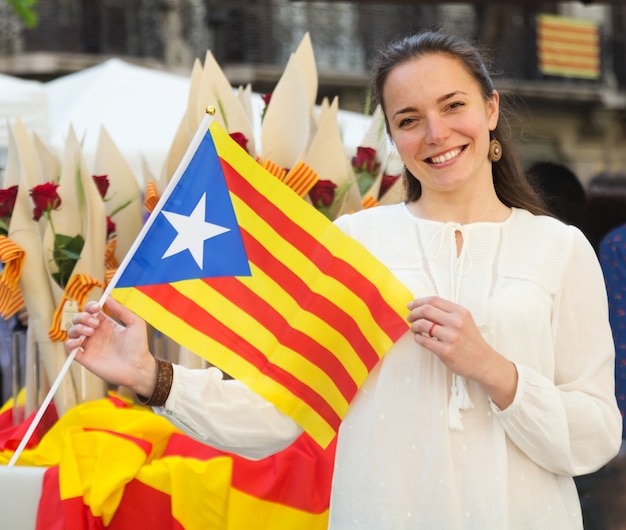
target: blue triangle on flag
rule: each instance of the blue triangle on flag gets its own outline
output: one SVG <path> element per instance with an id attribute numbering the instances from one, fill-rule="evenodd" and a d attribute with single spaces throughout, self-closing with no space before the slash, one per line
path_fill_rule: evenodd
<path id="1" fill-rule="evenodd" d="M 116 287 L 128 287 L 161 284 L 193 279 L 232 276 L 250 276 L 251 273 L 245 249 L 218 155 L 209 131 L 207 131 L 187 167 L 160 210 L 152 214 L 155 218 L 116 283 Z M 201 241 L 195 240 L 196 258 L 190 249 L 182 249 L 179 243 L 174 252 L 170 248 L 180 234 L 164 212 L 171 213 L 178 217 L 190 217 L 195 209 L 203 206 L 205 211 L 204 222 L 220 227 L 219 234 Z M 193 227 L 181 236 L 186 241 L 193 241 L 195 235 L 203 231 Z M 202 206 L 203 196 L 206 202 Z"/>

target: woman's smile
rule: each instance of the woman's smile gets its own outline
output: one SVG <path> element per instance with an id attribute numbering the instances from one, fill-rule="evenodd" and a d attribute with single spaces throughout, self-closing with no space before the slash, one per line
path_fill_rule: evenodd
<path id="1" fill-rule="evenodd" d="M 465 148 L 465 146 L 457 147 L 444 152 L 445 153 L 438 154 L 428 158 L 425 161 L 430 164 L 436 165 L 440 165 L 452 160 L 459 156 Z"/>

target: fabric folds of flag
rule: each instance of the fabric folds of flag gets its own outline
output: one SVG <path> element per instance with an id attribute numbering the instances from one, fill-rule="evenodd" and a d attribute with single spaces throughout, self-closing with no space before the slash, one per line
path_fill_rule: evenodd
<path id="1" fill-rule="evenodd" d="M 299 423 L 324 448 L 332 441 L 350 402 L 364 378 L 396 340 L 407 331 L 406 306 L 412 295 L 407 288 L 378 260 L 249 156 L 217 123 L 206 116 L 187 153 L 141 233 L 110 284 L 111 295 L 169 337 L 249 386 Z"/>
<path id="2" fill-rule="evenodd" d="M 252 528 L 263 530 L 323 530 L 327 528 L 331 481 L 335 450 L 334 443 L 324 450 L 305 433 L 285 450 L 264 459 L 253 461 L 212 448 L 186 436 L 164 418 L 145 408 L 132 405 L 111 394 L 107 399 L 86 402 L 68 411 L 46 435 L 38 446 L 23 453 L 25 464 L 47 465 L 37 515 L 36 530 L 80 530 L 146 528 L 154 530 L 248 530 Z"/>

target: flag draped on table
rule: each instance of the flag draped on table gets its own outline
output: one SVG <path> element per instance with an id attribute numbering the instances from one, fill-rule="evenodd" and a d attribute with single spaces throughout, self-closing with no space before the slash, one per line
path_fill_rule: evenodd
<path id="1" fill-rule="evenodd" d="M 48 467 L 44 477 L 37 515 L 36 530 L 126 530 L 130 528 L 149 528 L 153 530 L 248 530 L 252 528 L 291 530 L 326 530 L 328 523 L 328 510 L 335 448 L 333 443 L 324 450 L 305 433 L 289 447 L 277 454 L 257 461 L 253 461 L 209 447 L 184 435 L 167 420 L 144 407 L 135 406 L 112 393 L 108 398 L 79 404 L 62 416 L 38 442 L 24 451 L 20 460 L 23 465 Z M 0 444 L 0 464 L 11 457 L 11 444 Z"/>
<path id="2" fill-rule="evenodd" d="M 249 386 L 299 423 L 323 448 L 331 442 L 354 394 L 371 369 L 398 338 L 407 331 L 406 306 L 412 294 L 384 265 L 248 155 L 217 122 L 205 117 L 186 154 L 152 214 L 109 285 L 111 295 L 169 337 Z"/>

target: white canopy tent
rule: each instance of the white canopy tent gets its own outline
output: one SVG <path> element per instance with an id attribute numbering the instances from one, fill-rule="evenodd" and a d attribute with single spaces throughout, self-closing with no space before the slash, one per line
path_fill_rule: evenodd
<path id="1" fill-rule="evenodd" d="M 58 153 L 62 152 L 71 125 L 83 144 L 83 152 L 89 164 L 96 151 L 101 125 L 105 128 L 135 174 L 140 185 L 144 184 L 142 158 L 146 161 L 153 175 L 158 177 L 179 125 L 187 107 L 191 78 L 131 64 L 119 59 L 110 59 L 98 65 L 44 84 L 48 102 L 49 128 L 49 148 Z M 354 112 L 339 111 L 338 119 L 347 153 L 355 152 L 370 124 L 371 117 Z M 260 94 L 252 93 L 253 126 L 257 143 L 260 144 L 261 116 L 264 104 Z"/>
<path id="2" fill-rule="evenodd" d="M 100 127 L 104 127 L 133 170 L 141 185 L 143 177 L 142 157 L 155 176 L 159 174 L 187 106 L 191 76 L 186 77 L 150 68 L 133 65 L 119 59 L 110 59 L 98 65 L 45 83 L 45 90 L 48 98 L 50 139 L 49 144 L 53 151 L 58 152 L 63 149 L 70 125 L 83 141 L 83 151 L 88 161 L 95 154 Z M 339 123 L 347 153 L 355 151 L 369 126 L 372 117 L 354 112 L 339 111 Z M 252 93 L 252 102 L 256 142 L 260 144 L 261 116 L 264 104 L 260 94 Z"/>
<path id="3" fill-rule="evenodd" d="M 44 86 L 41 82 L 22 79 L 6 75 L 0 73 L 0 169 L 5 168 L 8 145 L 9 131 L 18 117 L 28 130 L 37 134 L 43 142 L 47 142 L 49 136 L 47 102 Z"/>
<path id="4" fill-rule="evenodd" d="M 131 64 L 119 59 L 110 59 L 98 65 L 57 79 L 44 84 L 48 100 L 50 132 L 49 146 L 56 153 L 63 151 L 70 126 L 74 129 L 78 138 L 82 140 L 83 152 L 89 165 L 96 151 L 101 127 L 104 127 L 133 170 L 140 184 L 143 180 L 143 158 L 154 175 L 158 175 L 186 108 L 190 81 L 187 77 Z"/>

